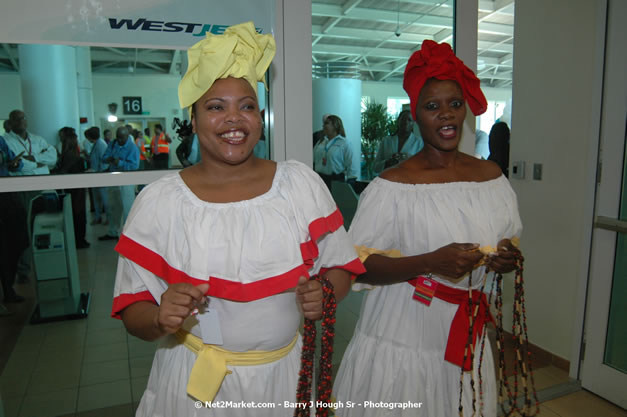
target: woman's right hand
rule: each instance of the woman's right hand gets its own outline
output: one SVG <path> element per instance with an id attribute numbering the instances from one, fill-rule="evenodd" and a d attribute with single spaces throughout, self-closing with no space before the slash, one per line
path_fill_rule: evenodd
<path id="1" fill-rule="evenodd" d="M 190 316 L 195 309 L 206 302 L 205 294 L 209 288 L 209 284 L 205 283 L 195 286 L 188 283 L 179 283 L 172 285 L 162 294 L 158 312 L 155 318 L 155 324 L 161 332 L 168 334 L 175 333 L 182 325 L 185 319 Z"/>
<path id="2" fill-rule="evenodd" d="M 473 270 L 483 257 L 483 255 L 479 250 L 479 244 L 469 243 L 452 243 L 431 252 L 430 272 L 439 276 L 456 279 L 459 278 Z"/>

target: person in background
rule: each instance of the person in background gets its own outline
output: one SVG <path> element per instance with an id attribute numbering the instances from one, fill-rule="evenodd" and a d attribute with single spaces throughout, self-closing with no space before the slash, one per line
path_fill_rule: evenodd
<path id="1" fill-rule="evenodd" d="M 114 292 L 112 315 L 122 319 L 130 334 L 149 341 L 161 338 L 144 393 L 136 411 L 136 417 L 177 417 L 181 416 L 214 417 L 293 417 L 293 407 L 239 409 L 199 408 L 195 404 L 206 401 L 267 402 L 279 404 L 296 399 L 302 341 L 298 331 L 303 316 L 318 320 L 323 313 L 321 283 L 307 278 L 321 273 L 333 283 L 337 300 L 341 300 L 350 288 L 350 275 L 363 270 L 343 228 L 341 215 L 321 179 L 310 169 L 298 161 L 275 162 L 254 157 L 253 149 L 260 137 L 262 126 L 256 88 L 258 80 L 263 82 L 276 48 L 271 34 L 258 34 L 252 22 L 228 27 L 223 35 L 210 34 L 188 51 L 188 69 L 179 86 L 180 107 L 189 109 L 202 156 L 201 162 L 177 172 L 167 174 L 145 188 L 137 198 L 116 249 L 120 254 Z M 211 317 L 217 319 L 206 328 L 205 324 Z"/>
<path id="2" fill-rule="evenodd" d="M 349 233 L 367 270 L 365 274 L 358 277 L 354 289 L 370 289 L 363 300 L 360 317 L 337 374 L 334 390 L 337 401 L 360 403 L 374 400 L 389 403 L 422 402 L 422 408 L 391 413 L 387 410 L 362 407 L 337 409 L 337 417 L 370 417 L 387 415 L 443 417 L 479 415 L 497 417 L 496 377 L 490 343 L 480 343 L 489 319 L 489 309 L 482 289 L 487 269 L 501 273 L 513 271 L 519 253 L 510 240 L 520 235 L 522 227 L 515 193 L 497 165 L 463 153 L 458 148 L 461 139 L 467 104 L 476 116 L 486 111 L 487 102 L 480 88 L 480 80 L 454 54 L 450 45 L 424 40 L 420 49 L 411 56 L 405 70 L 403 86 L 409 95 L 411 109 L 424 141 L 424 148 L 417 154 L 375 178 L 362 193 Z M 469 335 L 469 299 L 473 299 L 473 335 Z M 475 356 L 463 355 L 468 342 Z M 475 383 L 481 365 L 481 384 Z"/>
<path id="3" fill-rule="evenodd" d="M 54 174 L 75 174 L 85 172 L 85 161 L 81 156 L 76 132 L 74 128 L 70 127 L 62 127 L 58 133 L 62 148 L 57 167 L 51 172 Z M 77 249 L 82 249 L 89 248 L 90 244 L 85 240 L 86 228 L 86 188 L 74 188 L 64 191 L 71 196 L 71 201 L 74 229 L 75 244 Z"/>
<path id="4" fill-rule="evenodd" d="M 22 302 L 26 299 L 15 291 L 14 286 L 19 261 L 25 249 L 29 246 L 29 242 L 26 224 L 26 211 L 19 194 L 14 192 L 2 192 L 0 196 L 0 228 L 2 232 L 0 236 L 0 282 L 3 292 L 3 303 L 17 303 Z M 23 166 L 20 155 L 15 155 L 5 142 L 4 138 L 0 135 L 0 176 L 7 177 L 10 172 L 19 171 Z M 0 316 L 13 314 L 0 302 Z"/>
<path id="5" fill-rule="evenodd" d="M 102 159 L 107 148 L 106 142 L 100 137 L 100 128 L 93 126 L 85 131 L 84 135 L 88 141 L 93 145 L 89 157 L 89 167 L 88 172 L 105 172 L 108 168 L 108 164 L 104 163 Z M 107 191 L 106 187 L 99 187 L 97 188 L 92 188 L 94 204 L 94 217 L 91 222 L 90 225 L 101 224 L 108 224 L 108 221 L 105 216 L 107 204 Z"/>
<path id="6" fill-rule="evenodd" d="M 181 122 L 177 119 L 175 119 L 179 126 L 177 133 L 182 142 L 177 146 L 176 153 L 177 157 L 184 168 L 195 164 L 200 161 L 199 145 L 197 136 L 193 131 L 192 125 L 186 120 Z"/>
<path id="7" fill-rule="evenodd" d="M 104 140 L 107 145 L 107 146 L 111 143 L 113 138 L 112 135 L 112 131 L 108 129 L 103 130 L 103 134 Z"/>
<path id="8" fill-rule="evenodd" d="M 480 159 L 488 159 L 489 153 L 490 153 L 489 148 L 489 138 L 487 133 L 482 130 L 478 129 L 475 133 L 475 145 L 474 156 Z"/>
<path id="9" fill-rule="evenodd" d="M 326 120 L 330 114 L 324 114 L 322 117 L 322 124 L 323 128 L 313 133 L 313 147 L 315 148 L 316 144 L 320 141 L 324 139 L 325 134 L 324 133 L 324 125 L 326 121 Z"/>
<path id="10" fill-rule="evenodd" d="M 156 124 L 154 128 L 155 132 L 155 137 L 154 135 L 151 142 L 152 162 L 153 169 L 169 169 L 169 146 L 172 141 L 170 137 L 164 132 L 161 124 Z"/>
<path id="11" fill-rule="evenodd" d="M 380 174 L 384 169 L 394 166 L 419 152 L 424 145 L 421 137 L 416 137 L 413 132 L 414 125 L 414 121 L 409 110 L 403 110 L 399 115 L 397 121 L 397 131 L 395 135 L 384 137 L 378 148 L 374 163 L 374 171 L 376 175 Z"/>
<path id="12" fill-rule="evenodd" d="M 491 128 L 489 136 L 489 144 L 490 152 L 488 160 L 495 162 L 500 167 L 503 174 L 508 177 L 509 158 L 510 136 L 510 132 L 509 128 L 505 122 L 497 122 Z"/>
<path id="13" fill-rule="evenodd" d="M 54 167 L 57 161 L 57 152 L 55 148 L 46 141 L 43 137 L 33 134 L 27 130 L 27 119 L 25 114 L 20 110 L 13 110 L 9 115 L 10 129 L 11 131 L 5 135 L 5 140 L 8 146 L 16 155 L 22 154 L 23 168 L 19 171 L 11 172 L 11 175 L 41 175 L 50 173 L 50 168 Z"/>
<path id="14" fill-rule="evenodd" d="M 11 176 L 30 175 L 42 175 L 49 174 L 51 169 L 56 165 L 57 159 L 57 152 L 56 148 L 48 143 L 43 137 L 33 134 L 27 130 L 28 125 L 26 116 L 24 112 L 16 109 L 9 114 L 9 118 L 10 132 L 5 135 L 5 140 L 9 148 L 17 155 L 21 155 L 23 166 L 21 170 L 9 172 Z M 31 273 L 32 257 L 32 249 L 29 247 L 23 251 L 22 256 L 18 264 L 18 281 L 23 283 L 28 281 Z M 22 205 L 28 210 L 31 200 L 38 195 L 38 191 L 25 191 L 20 194 L 22 201 Z"/>
<path id="15" fill-rule="evenodd" d="M 314 149 L 314 169 L 321 177 L 331 191 L 331 182 L 335 180 L 343 182 L 357 178 L 358 174 L 353 168 L 352 164 L 353 156 L 352 151 L 348 142 L 346 136 L 342 121 L 337 115 L 329 115 L 326 119 L 323 129 L 325 136 L 323 140 L 317 143 Z"/>
<path id="16" fill-rule="evenodd" d="M 121 225 L 125 222 L 135 197 L 135 185 L 125 185 L 108 187 L 107 204 L 107 216 L 109 223 L 108 233 L 97 238 L 102 241 L 109 240 L 117 240 L 119 235 Z M 129 133 L 126 127 L 119 127 L 116 131 L 116 140 L 109 145 L 102 158 L 102 162 L 108 164 L 108 171 L 112 172 L 137 170 L 139 166 L 139 150 L 132 140 L 129 140 Z"/>
<path id="17" fill-rule="evenodd" d="M 150 162 L 149 155 L 147 151 L 146 146 L 145 140 L 140 130 L 135 129 L 131 132 L 133 132 L 134 141 L 139 151 L 139 156 L 140 160 L 138 169 L 141 170 L 147 169 L 147 167 Z"/>

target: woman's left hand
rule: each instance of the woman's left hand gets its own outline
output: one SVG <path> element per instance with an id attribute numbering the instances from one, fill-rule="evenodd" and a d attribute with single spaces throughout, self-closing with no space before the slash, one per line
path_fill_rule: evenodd
<path id="1" fill-rule="evenodd" d="M 498 244 L 496 254 L 491 254 L 488 258 L 487 266 L 488 270 L 494 271 L 498 273 L 507 273 L 513 271 L 516 266 L 516 260 L 520 253 L 519 249 L 514 246 L 509 239 L 503 239 Z"/>
<path id="2" fill-rule="evenodd" d="M 314 280 L 308 280 L 306 277 L 300 276 L 296 290 L 296 297 L 300 308 L 303 313 L 305 318 L 313 320 L 319 320 L 322 316 L 322 306 L 323 294 L 321 282 Z"/>

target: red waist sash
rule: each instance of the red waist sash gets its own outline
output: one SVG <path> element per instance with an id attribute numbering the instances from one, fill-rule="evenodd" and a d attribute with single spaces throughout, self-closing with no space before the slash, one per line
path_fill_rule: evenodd
<path id="1" fill-rule="evenodd" d="M 449 287 L 439 282 L 434 295 L 434 296 L 449 303 L 459 305 L 450 327 L 444 359 L 461 367 L 466 371 L 470 371 L 472 366 L 471 362 L 470 353 L 469 351 L 464 362 L 464 351 L 468 337 L 470 325 L 469 317 L 471 313 L 470 311 L 468 291 Z M 490 312 L 485 293 L 477 290 L 472 290 L 473 312 L 478 302 L 479 308 L 473 324 L 472 345 L 475 346 L 478 336 L 488 322 L 495 322 Z M 417 278 L 408 281 L 412 286 L 416 286 Z"/>

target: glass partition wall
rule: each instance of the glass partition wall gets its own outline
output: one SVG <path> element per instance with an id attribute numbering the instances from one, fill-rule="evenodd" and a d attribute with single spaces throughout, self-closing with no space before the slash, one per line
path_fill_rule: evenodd
<path id="1" fill-rule="evenodd" d="M 338 116 L 342 121 L 352 158 L 352 166 L 346 168 L 345 178 L 366 182 L 373 178 L 373 164 L 382 137 L 396 134 L 396 121 L 401 110 L 408 107 L 408 98 L 402 87 L 403 74 L 408 59 L 413 52 L 419 49 L 423 40 L 428 39 L 452 43 L 454 19 L 454 1 L 423 1 L 419 2 L 366 0 L 354 2 L 334 1 L 312 2 L 313 129 L 318 138 L 323 137 L 323 116 L 330 114 Z M 314 158 L 322 159 L 323 149 L 318 148 L 314 153 Z M 316 166 L 317 172 L 328 171 L 326 167 Z M 418 129 L 414 127 L 414 134 L 419 135 Z"/>

